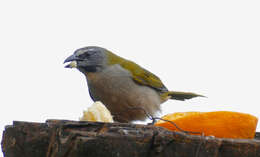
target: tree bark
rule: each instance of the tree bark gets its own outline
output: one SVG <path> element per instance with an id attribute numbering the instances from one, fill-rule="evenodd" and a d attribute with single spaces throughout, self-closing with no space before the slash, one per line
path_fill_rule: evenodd
<path id="1" fill-rule="evenodd" d="M 100 157 L 142 157 L 146 156 L 153 157 L 165 157 L 169 156 L 174 157 L 260 157 L 260 140 L 259 133 L 256 134 L 256 139 L 252 140 L 227 139 L 221 138 L 207 137 L 195 135 L 190 135 L 180 132 L 174 132 L 158 127 L 151 125 L 140 125 L 125 123 L 110 123 L 88 122 L 57 120 L 49 120 L 44 123 L 20 122 L 15 121 L 12 126 L 6 126 L 2 140 L 2 149 L 5 157 Z"/>

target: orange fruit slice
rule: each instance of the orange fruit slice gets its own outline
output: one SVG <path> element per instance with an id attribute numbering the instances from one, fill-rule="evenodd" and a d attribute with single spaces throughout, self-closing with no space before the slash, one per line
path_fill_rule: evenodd
<path id="1" fill-rule="evenodd" d="M 235 112 L 225 111 L 218 111 L 214 112 L 185 112 L 181 113 L 181 112 L 177 113 L 169 114 L 162 117 L 162 119 L 169 120 L 175 123 L 180 128 L 186 131 L 199 132 L 204 133 L 205 136 L 213 136 L 221 138 L 233 138 L 246 139 L 250 139 L 254 138 L 258 120 L 255 116 L 248 114 Z M 173 131 L 180 131 L 172 124 L 168 122 L 162 121 L 164 120 L 160 120 L 154 125 L 166 128 Z"/>

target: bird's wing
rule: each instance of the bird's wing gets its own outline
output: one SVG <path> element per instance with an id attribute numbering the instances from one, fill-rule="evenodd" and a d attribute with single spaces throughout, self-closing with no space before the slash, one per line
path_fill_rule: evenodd
<path id="1" fill-rule="evenodd" d="M 127 60 L 123 62 L 122 61 L 120 65 L 124 68 L 128 70 L 132 75 L 133 80 L 137 83 L 141 85 L 147 86 L 155 89 L 161 92 L 165 92 L 169 90 L 164 86 L 164 85 L 161 80 L 157 76 L 145 69 L 135 63 Z"/>

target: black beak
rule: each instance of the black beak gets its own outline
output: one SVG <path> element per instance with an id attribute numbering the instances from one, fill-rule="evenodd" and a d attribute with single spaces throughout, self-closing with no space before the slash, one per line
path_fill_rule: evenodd
<path id="1" fill-rule="evenodd" d="M 80 59 L 73 54 L 73 55 L 70 56 L 66 59 L 65 59 L 64 63 L 70 62 L 72 62 L 64 67 L 66 68 L 75 68 L 76 67 L 76 61 L 79 61 L 83 59 Z M 74 61 L 75 63 L 73 63 Z"/>
<path id="2" fill-rule="evenodd" d="M 65 59 L 64 63 L 71 62 L 71 61 L 75 61 L 79 60 L 74 54 Z"/>
<path id="3" fill-rule="evenodd" d="M 70 64 L 69 64 L 63 67 L 67 68 L 72 68 Z"/>

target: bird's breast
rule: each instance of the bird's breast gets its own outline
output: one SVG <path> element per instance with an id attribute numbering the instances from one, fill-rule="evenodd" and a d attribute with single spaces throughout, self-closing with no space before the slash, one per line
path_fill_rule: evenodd
<path id="1" fill-rule="evenodd" d="M 124 117 L 128 121 L 137 120 L 141 120 L 146 118 L 143 111 L 135 111 L 139 109 L 132 109 L 135 108 L 143 108 L 147 112 L 153 115 L 159 108 L 159 104 L 162 104 L 159 94 L 153 89 L 149 87 L 140 85 L 133 81 L 132 76 L 130 72 L 124 69 L 119 65 L 114 65 L 107 68 L 100 72 L 96 73 L 87 73 L 87 80 L 90 94 L 95 101 L 102 101 L 111 112 L 113 114 L 125 114 Z M 136 110 L 131 113 L 131 109 Z"/>

